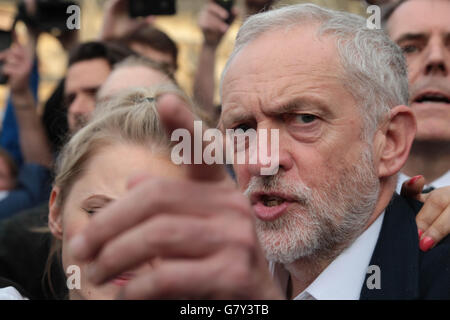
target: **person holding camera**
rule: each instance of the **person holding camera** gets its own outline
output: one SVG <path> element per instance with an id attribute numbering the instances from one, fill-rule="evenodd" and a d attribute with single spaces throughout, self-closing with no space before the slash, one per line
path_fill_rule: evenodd
<path id="1" fill-rule="evenodd" d="M 33 66 L 35 53 L 34 50 L 35 46 L 34 41 L 35 38 L 31 37 L 32 40 L 25 45 L 20 44 L 17 38 L 11 48 L 0 54 L 0 59 L 4 60 L 3 72 L 8 78 L 9 85 L 12 104 L 19 131 L 19 143 L 24 162 L 19 171 L 16 188 L 10 191 L 7 197 L 0 201 L 0 219 L 8 217 L 15 213 L 25 209 L 30 208 L 46 200 L 49 194 L 50 182 L 50 169 L 52 165 L 52 156 L 45 132 L 36 108 L 37 103 L 29 85 L 29 81 Z"/>
<path id="2" fill-rule="evenodd" d="M 213 118 L 218 119 L 220 115 L 220 109 L 214 104 L 215 84 L 215 69 L 217 48 L 233 22 L 237 18 L 239 13 L 237 9 L 234 5 L 234 1 L 228 0 L 209 0 L 202 9 L 198 18 L 198 25 L 202 31 L 204 39 L 202 44 L 198 62 L 198 66 L 194 81 L 194 97 L 197 103 Z M 245 3 L 247 17 L 270 9 L 275 0 L 246 0 Z"/>

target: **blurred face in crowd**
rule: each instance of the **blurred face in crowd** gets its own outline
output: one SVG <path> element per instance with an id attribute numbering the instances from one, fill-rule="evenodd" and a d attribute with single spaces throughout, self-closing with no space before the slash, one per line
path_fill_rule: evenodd
<path id="1" fill-rule="evenodd" d="M 409 0 L 398 7 L 389 19 L 387 26 L 390 37 L 404 50 L 408 65 L 410 92 L 410 105 L 416 115 L 418 126 L 416 141 L 439 141 L 450 142 L 450 76 L 449 72 L 450 64 L 450 1 L 444 0 Z"/>
<path id="2" fill-rule="evenodd" d="M 74 63 L 68 70 L 65 83 L 65 99 L 66 101 L 69 129 L 72 133 L 84 126 L 89 119 L 92 112 L 95 108 L 96 95 L 99 88 L 104 82 L 111 72 L 111 68 L 106 60 L 101 58 L 97 58 Z"/>
<path id="3" fill-rule="evenodd" d="M 102 86 L 97 97 L 99 101 L 104 100 L 116 94 L 122 90 L 134 87 L 150 87 L 172 82 L 171 81 L 168 76 L 157 70 L 144 66 L 125 66 L 117 68 L 113 71 Z"/>
<path id="4" fill-rule="evenodd" d="M 336 49 L 333 38 L 324 37 L 319 40 L 316 35 L 316 25 L 290 28 L 287 32 L 276 30 L 265 33 L 244 47 L 233 60 L 223 81 L 221 126 L 225 129 L 279 129 L 279 172 L 272 176 L 260 176 L 262 164 L 250 165 L 234 165 L 239 187 L 251 200 L 256 216 L 257 232 L 268 259 L 288 264 L 301 257 L 327 253 L 336 249 L 337 245 L 351 241 L 349 235 L 356 235 L 364 230 L 374 209 L 379 190 L 378 170 L 375 166 L 377 156 L 360 136 L 363 124 L 357 104 L 338 76 L 343 72 L 336 54 Z"/>
<path id="5" fill-rule="evenodd" d="M 4 191 L 13 189 L 14 187 L 14 178 L 9 165 L 5 158 L 3 158 L 0 154 L 0 191 Z"/>
<path id="6" fill-rule="evenodd" d="M 86 280 L 86 265 L 79 262 L 73 258 L 68 245 L 69 241 L 83 229 L 94 215 L 112 202 L 123 197 L 126 193 L 128 180 L 132 177 L 145 172 L 154 176 L 161 176 L 179 179 L 186 175 L 183 167 L 174 165 L 167 156 L 154 155 L 148 147 L 129 144 L 116 144 L 102 147 L 93 157 L 89 159 L 85 170 L 72 186 L 62 206 L 54 205 L 59 191 L 54 189 L 51 196 L 49 221 L 53 235 L 62 241 L 62 257 L 63 267 L 66 272 L 70 266 L 74 265 L 80 267 L 81 285 L 81 290 L 69 290 L 70 299 L 114 299 L 118 294 L 122 286 L 126 285 L 131 279 L 151 269 L 151 262 L 147 264 L 118 276 L 100 287 Z"/>

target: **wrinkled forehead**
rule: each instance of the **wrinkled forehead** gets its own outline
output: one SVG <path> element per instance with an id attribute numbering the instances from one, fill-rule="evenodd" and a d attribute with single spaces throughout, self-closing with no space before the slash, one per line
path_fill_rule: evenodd
<path id="1" fill-rule="evenodd" d="M 251 42 L 241 49 L 230 63 L 229 67 L 223 78 L 222 89 L 222 105 L 224 112 L 230 99 L 234 99 L 239 94 L 246 95 L 250 92 L 262 98 L 265 96 L 275 98 L 280 95 L 309 90 L 316 86 L 323 88 L 330 87 L 345 89 L 342 83 L 342 79 L 344 74 L 337 50 L 335 37 L 318 35 L 318 27 L 314 25 L 304 26 L 300 25 L 287 29 L 278 29 L 267 32 Z"/>
<path id="2" fill-rule="evenodd" d="M 392 38 L 395 40 L 405 34 L 426 34 L 434 32 L 441 32 L 446 33 L 450 32 L 450 25 L 449 21 L 450 13 L 450 0 L 409 0 L 402 3 L 392 14 L 387 23 L 387 29 Z"/>

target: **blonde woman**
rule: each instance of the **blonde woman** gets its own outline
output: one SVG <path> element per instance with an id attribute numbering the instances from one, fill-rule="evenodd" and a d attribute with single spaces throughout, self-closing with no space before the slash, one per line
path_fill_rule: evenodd
<path id="1" fill-rule="evenodd" d="M 107 104 L 98 108 L 91 122 L 72 137 L 60 155 L 49 204 L 49 227 L 54 237 L 54 242 L 49 261 L 55 256 L 62 260 L 62 267 L 67 277 L 68 299 L 114 299 L 121 289 L 130 279 L 151 268 L 151 261 L 134 270 L 125 273 L 113 279 L 105 285 L 97 286 L 88 281 L 85 272 L 86 265 L 73 258 L 67 244 L 89 221 L 90 217 L 112 202 L 124 196 L 126 192 L 128 179 L 139 173 L 145 172 L 152 175 L 181 179 L 185 176 L 185 169 L 172 163 L 170 159 L 170 140 L 161 126 L 156 108 L 156 101 L 162 93 L 174 93 L 187 102 L 186 97 L 173 86 L 157 90 L 135 89 L 110 100 Z"/>

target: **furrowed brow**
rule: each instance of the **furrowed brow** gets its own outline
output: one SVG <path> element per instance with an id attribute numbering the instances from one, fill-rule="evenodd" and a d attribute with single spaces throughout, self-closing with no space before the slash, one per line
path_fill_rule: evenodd
<path id="1" fill-rule="evenodd" d="M 253 118 L 251 114 L 243 112 L 242 109 L 236 109 L 223 113 L 219 123 L 220 127 L 224 128 L 225 129 L 229 128 L 234 124 L 241 123 L 249 121 Z"/>
<path id="2" fill-rule="evenodd" d="M 400 43 L 406 41 L 423 40 L 427 40 L 428 38 L 428 36 L 426 34 L 422 33 L 408 33 L 400 36 L 396 41 L 398 43 Z"/>
<path id="3" fill-rule="evenodd" d="M 326 114 L 330 113 L 329 107 L 321 101 L 303 98 L 299 99 L 295 99 L 277 106 L 270 110 L 267 110 L 267 114 L 271 116 L 277 116 L 289 113 L 293 113 L 304 110 L 309 110 L 314 109 Z"/>

